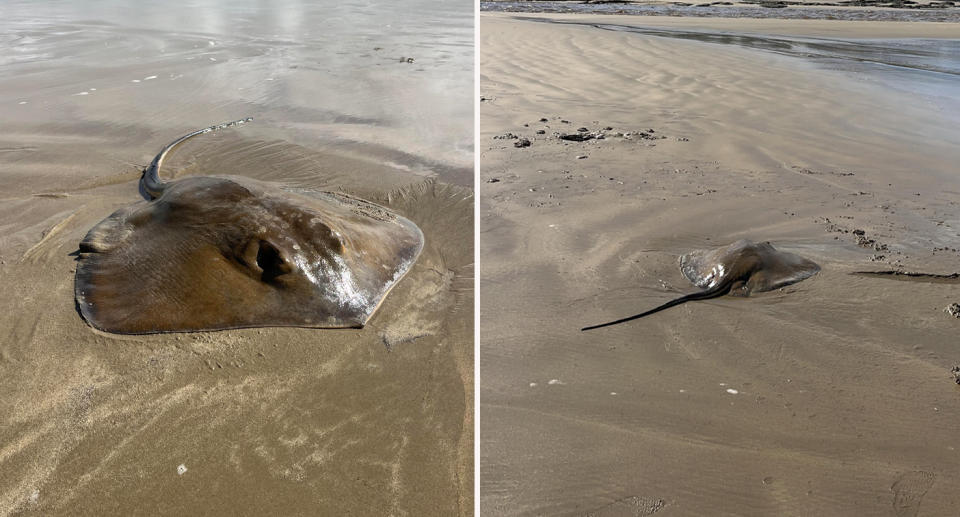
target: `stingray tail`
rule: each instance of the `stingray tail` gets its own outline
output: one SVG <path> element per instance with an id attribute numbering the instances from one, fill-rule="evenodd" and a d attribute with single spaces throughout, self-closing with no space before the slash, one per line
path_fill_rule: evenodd
<path id="1" fill-rule="evenodd" d="M 616 320 L 596 325 L 581 328 L 581 331 L 585 331 L 614 325 L 630 321 L 644 317 L 677 305 L 691 301 L 709 299 L 725 295 L 730 289 L 730 284 L 725 285 L 721 284 L 715 288 L 700 292 L 686 295 L 672 300 L 659 306 L 642 313 Z"/>
<path id="2" fill-rule="evenodd" d="M 195 136 L 230 127 L 244 124 L 253 120 L 250 116 L 246 118 L 219 124 L 192 132 L 177 139 L 162 149 L 160 153 L 155 157 L 150 165 L 144 171 L 139 185 L 141 193 L 146 198 L 150 200 L 157 198 L 163 193 L 166 183 L 159 178 L 159 169 L 166 155 L 178 145 Z"/>

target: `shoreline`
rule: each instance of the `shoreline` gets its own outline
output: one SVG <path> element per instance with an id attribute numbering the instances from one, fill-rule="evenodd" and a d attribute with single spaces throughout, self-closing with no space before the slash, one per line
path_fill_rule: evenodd
<path id="1" fill-rule="evenodd" d="M 869 21 L 853 20 L 828 20 L 806 19 L 802 20 L 710 17 L 654 16 L 590 13 L 570 13 L 502 12 L 484 11 L 482 16 L 513 18 L 527 17 L 567 21 L 579 21 L 592 23 L 629 24 L 642 26 L 698 30 L 733 31 L 749 34 L 820 37 L 839 37 L 853 39 L 957 39 L 956 35 L 960 29 L 960 22 Z"/>
<path id="2" fill-rule="evenodd" d="M 596 14 L 684 18 L 780 19 L 785 20 L 831 20 L 905 23 L 916 22 L 941 23 L 960 23 L 960 7 L 944 5 L 940 7 L 907 7 L 899 8 L 876 5 L 857 6 L 853 5 L 834 5 L 817 2 L 796 1 L 792 2 L 777 1 L 763 2 L 732 2 L 692 3 L 668 1 L 620 2 L 588 2 L 541 0 L 514 1 L 510 0 L 485 0 L 481 3 L 480 12 L 498 12 L 564 14 Z"/>
<path id="3" fill-rule="evenodd" d="M 659 121 L 684 137 L 698 139 L 690 151 L 705 161 L 724 154 L 737 167 L 809 168 L 842 170 L 860 165 L 860 156 L 881 153 L 886 158 L 874 161 L 878 171 L 896 178 L 904 188 L 932 188 L 932 178 L 954 182 L 954 159 L 960 160 L 960 143 L 952 114 L 960 111 L 949 88 L 956 88 L 956 82 L 933 77 L 927 85 L 923 75 L 912 76 L 880 70 L 848 69 L 847 65 L 810 59 L 803 50 L 792 56 L 779 49 L 749 48 L 740 43 L 725 44 L 660 36 L 628 31 L 632 27 L 734 31 L 755 36 L 768 28 L 787 37 L 844 35 L 853 41 L 863 37 L 870 40 L 908 33 L 915 37 L 941 34 L 937 24 L 917 24 L 897 30 L 896 24 L 832 21 L 784 22 L 720 19 L 705 21 L 596 15 L 545 15 L 517 17 L 511 14 L 484 13 L 486 19 L 524 23 L 531 27 L 561 24 L 575 33 L 605 32 L 629 54 L 617 57 L 619 70 L 595 60 L 590 66 L 590 74 L 612 74 L 613 81 L 598 89 L 587 83 L 576 83 L 564 94 L 571 98 L 595 96 L 607 103 L 624 102 L 624 111 L 608 122 L 626 124 L 631 122 L 630 112 L 638 110 L 652 123 Z M 668 53 L 705 72 L 692 72 L 680 85 L 674 84 L 684 72 L 668 68 L 662 72 L 644 73 L 646 66 L 663 66 L 645 57 L 650 47 L 660 54 Z M 770 130 L 775 129 L 781 150 L 755 145 L 756 139 L 771 139 Z M 912 153 L 892 152 L 885 143 L 892 140 L 901 141 Z M 826 120 L 820 121 L 813 113 L 798 107 L 810 102 L 817 104 Z M 490 100 L 480 106 L 497 104 L 499 92 L 487 89 L 481 93 Z M 702 81 L 718 95 L 703 96 L 696 81 Z M 706 53 L 721 56 L 727 67 L 715 66 Z M 545 49 L 530 46 L 525 52 L 545 56 Z M 791 39 L 772 40 L 773 45 L 792 45 Z M 852 146 L 838 147 L 835 139 L 848 140 Z M 485 127 L 481 126 L 481 143 L 490 136 Z M 637 77 L 628 77 L 630 67 L 639 67 Z M 925 70 L 904 70 L 904 74 L 926 74 Z M 538 93 L 547 92 L 549 85 L 541 85 Z M 780 92 L 769 89 L 778 82 Z M 850 54 L 851 61 L 860 61 L 855 54 Z M 692 116 L 682 116 L 684 111 L 693 111 Z M 550 106 L 540 108 L 549 114 Z"/>

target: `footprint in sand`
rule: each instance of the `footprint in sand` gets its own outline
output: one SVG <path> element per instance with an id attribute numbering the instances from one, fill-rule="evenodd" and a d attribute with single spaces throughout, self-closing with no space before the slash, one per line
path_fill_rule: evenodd
<path id="1" fill-rule="evenodd" d="M 637 517 L 653 515 L 665 507 L 667 504 L 663 499 L 651 498 L 640 496 L 635 496 L 618 500 L 608 505 L 586 514 L 586 517 Z"/>
<path id="2" fill-rule="evenodd" d="M 915 471 L 903 474 L 895 481 L 891 487 L 894 494 L 893 508 L 897 517 L 915 517 L 918 513 L 921 500 L 932 485 L 936 476 L 932 473 L 920 471 Z"/>

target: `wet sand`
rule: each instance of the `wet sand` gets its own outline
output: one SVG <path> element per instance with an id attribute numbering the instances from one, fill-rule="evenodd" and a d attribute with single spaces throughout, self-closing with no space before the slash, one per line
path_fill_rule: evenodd
<path id="1" fill-rule="evenodd" d="M 470 5 L 441 7 L 415 19 L 381 5 L 345 3 L 338 15 L 294 6 L 206 5 L 188 9 L 173 4 L 144 12 L 116 5 L 64 3 L 7 5 L 0 27 L 0 189 L 0 281 L 4 294 L 0 307 L 0 467 L 0 515 L 268 514 L 291 515 L 471 515 L 473 510 L 473 357 L 472 24 Z M 419 225 L 428 242 L 422 256 L 362 331 L 271 328 L 145 336 L 116 336 L 92 330 L 74 309 L 73 286 L 77 245 L 91 227 L 117 209 L 138 201 L 139 172 L 167 142 L 195 128 L 252 115 L 254 123 L 198 138 L 177 149 L 163 168 L 167 178 L 201 174 L 234 174 L 304 188 L 341 191 L 390 206 Z M 432 33 L 424 27 L 443 18 L 448 24 Z M 399 63 L 400 53 L 417 58 L 414 64 Z"/>
<path id="2" fill-rule="evenodd" d="M 943 310 L 960 298 L 960 284 L 942 278 L 851 275 L 864 269 L 949 274 L 960 271 L 959 127 L 939 72 L 891 68 L 892 73 L 731 44 L 662 36 L 594 25 L 748 34 L 760 37 L 845 37 L 866 45 L 900 37 L 936 37 L 958 26 L 853 22 L 646 18 L 633 16 L 544 15 L 522 20 L 506 14 L 481 14 L 481 30 L 480 327 L 481 515 L 951 515 L 960 504 L 960 427 L 954 418 L 960 403 L 951 368 L 960 362 L 955 340 L 960 321 Z M 694 290 L 677 268 L 677 258 L 690 250 L 723 246 L 741 238 L 764 241 L 816 261 L 823 269 L 817 276 L 775 292 L 688 303 L 627 324 L 581 333 L 579 327 L 629 316 Z M 581 142 L 560 140 L 554 135 L 578 133 L 605 137 Z"/>

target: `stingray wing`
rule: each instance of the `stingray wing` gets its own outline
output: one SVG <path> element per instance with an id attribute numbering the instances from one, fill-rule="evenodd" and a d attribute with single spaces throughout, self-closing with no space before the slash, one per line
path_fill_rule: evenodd
<path id="1" fill-rule="evenodd" d="M 322 211 L 331 228 L 340 236 L 343 246 L 333 260 L 338 266 L 339 273 L 332 273 L 333 281 L 327 282 L 332 288 L 322 288 L 318 294 L 328 298 L 334 295 L 338 307 L 350 315 L 361 327 L 369 319 L 389 292 L 406 274 L 418 258 L 424 246 L 424 234 L 412 221 L 380 205 L 339 193 L 301 190 L 301 194 L 315 200 L 315 208 Z"/>
<path id="2" fill-rule="evenodd" d="M 820 271 L 820 266 L 812 261 L 792 253 L 776 250 L 770 247 L 770 251 L 762 257 L 762 268 L 750 276 L 745 285 L 749 291 L 763 292 L 776 289 L 799 282 L 812 276 Z"/>

